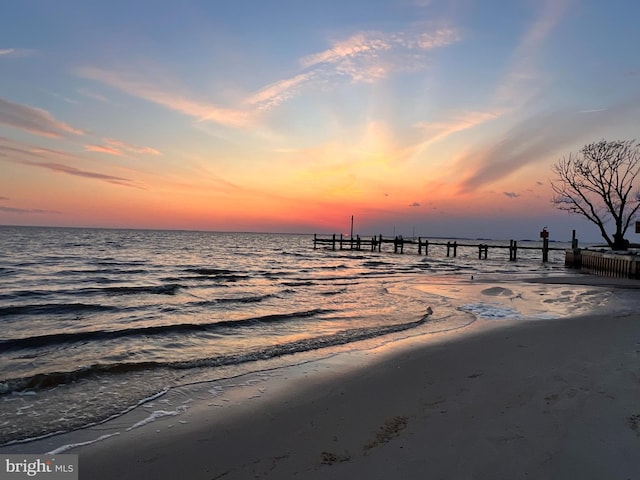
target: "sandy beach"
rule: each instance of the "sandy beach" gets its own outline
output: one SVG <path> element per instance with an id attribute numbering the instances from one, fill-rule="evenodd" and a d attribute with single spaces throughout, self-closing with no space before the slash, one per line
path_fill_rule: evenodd
<path id="1" fill-rule="evenodd" d="M 243 386 L 223 402 L 200 402 L 178 417 L 168 415 L 129 431 L 97 425 L 93 431 L 119 432 L 107 439 L 63 452 L 80 454 L 80 479 L 251 479 L 377 479 L 400 478 L 459 479 L 513 479 L 528 478 L 631 479 L 640 476 L 640 314 L 626 312 L 608 315 L 601 313 L 565 319 L 477 323 L 463 331 L 440 334 L 429 339 L 413 338 L 391 348 L 343 355 L 321 362 L 234 380 Z M 125 425 L 132 420 L 122 418 L 115 421 Z M 266 392 L 252 397 L 252 391 Z M 593 284 L 604 282 L 596 277 Z"/>

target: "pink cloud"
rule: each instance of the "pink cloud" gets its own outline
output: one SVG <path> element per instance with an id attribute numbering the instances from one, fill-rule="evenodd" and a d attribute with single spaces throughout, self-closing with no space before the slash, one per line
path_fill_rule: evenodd
<path id="1" fill-rule="evenodd" d="M 302 58 L 300 62 L 303 68 L 308 68 L 323 63 L 335 63 L 340 61 L 345 58 L 353 57 L 391 49 L 391 45 L 386 40 L 382 38 L 380 34 L 363 32 L 355 35 L 345 40 L 334 42 L 332 48 Z"/>
<path id="2" fill-rule="evenodd" d="M 123 156 L 123 153 L 119 150 L 115 148 L 106 146 L 100 145 L 89 144 L 84 146 L 85 151 L 91 152 L 102 153 L 118 156 Z"/>
<path id="3" fill-rule="evenodd" d="M 109 138 L 104 138 L 103 140 L 107 145 L 103 145 L 89 144 L 84 147 L 85 151 L 108 154 L 118 156 L 124 156 L 128 153 L 134 154 L 161 155 L 161 152 L 153 148 L 144 146 L 140 146 Z"/>
<path id="4" fill-rule="evenodd" d="M 10 162 L 49 170 L 55 172 L 80 177 L 99 180 L 118 185 L 136 188 L 143 188 L 140 184 L 131 179 L 83 169 L 74 167 L 62 162 L 63 161 L 84 161 L 84 159 L 65 152 L 51 149 L 36 147 L 11 140 L 6 138 L 0 137 L 0 157 Z"/>
<path id="5" fill-rule="evenodd" d="M 104 140 L 107 144 L 119 149 L 127 151 L 138 154 L 161 155 L 161 152 L 151 147 L 144 146 L 140 146 L 132 144 L 118 140 L 109 138 L 105 138 Z"/>
<path id="6" fill-rule="evenodd" d="M 68 136 L 68 134 L 79 135 L 83 135 L 84 132 L 54 118 L 50 113 L 45 110 L 16 103 L 0 98 L 0 123 L 11 127 L 25 130 L 38 135 L 54 138 L 58 138 Z"/>
<path id="7" fill-rule="evenodd" d="M 110 183 L 124 186 L 140 188 L 140 187 L 134 184 L 132 180 L 125 178 L 91 171 L 83 170 L 70 166 L 53 162 L 39 162 L 23 160 L 20 163 L 32 166 L 47 169 L 56 172 L 81 177 L 101 180 Z"/>
<path id="8" fill-rule="evenodd" d="M 311 73 L 300 74 L 288 79 L 278 81 L 263 88 L 253 95 L 246 99 L 246 103 L 251 104 L 260 104 L 265 108 L 276 106 L 294 96 L 299 88 L 313 79 L 314 75 Z"/>

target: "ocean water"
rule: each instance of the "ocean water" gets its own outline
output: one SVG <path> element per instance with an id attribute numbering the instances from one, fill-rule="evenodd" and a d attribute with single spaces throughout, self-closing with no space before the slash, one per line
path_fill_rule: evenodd
<path id="1" fill-rule="evenodd" d="M 564 252 L 550 252 L 550 262 L 542 264 L 540 250 L 520 250 L 517 262 L 509 262 L 507 250 L 489 250 L 489 259 L 479 261 L 477 248 L 459 248 L 457 258 L 447 257 L 445 247 L 430 246 L 429 256 L 418 255 L 415 247 L 406 247 L 404 255 L 394 254 L 387 244 L 382 252 L 315 249 L 310 235 L 8 227 L 0 227 L 0 446 L 20 442 L 103 422 L 177 387 L 322 357 L 341 349 L 357 349 L 365 342 L 389 342 L 406 335 L 431 335 L 466 327 L 478 319 L 554 318 L 585 308 L 606 300 L 600 292 L 544 286 L 513 287 L 513 280 L 530 276 L 564 274 Z M 540 246 L 534 242 L 519 242 L 523 246 Z"/>

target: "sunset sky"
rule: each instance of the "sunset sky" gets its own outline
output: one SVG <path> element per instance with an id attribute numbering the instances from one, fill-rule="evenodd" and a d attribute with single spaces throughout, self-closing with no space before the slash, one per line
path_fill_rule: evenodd
<path id="1" fill-rule="evenodd" d="M 551 205 L 551 164 L 590 141 L 640 138 L 640 2 L 628 0 L 357 0 L 66 1 L 22 0 L 3 3 L 0 19 L 0 224 L 326 233 L 348 231 L 352 214 L 359 233 L 534 239 L 545 225 L 556 240 L 569 239 L 574 228 L 582 239 L 598 239 L 596 227 Z"/>

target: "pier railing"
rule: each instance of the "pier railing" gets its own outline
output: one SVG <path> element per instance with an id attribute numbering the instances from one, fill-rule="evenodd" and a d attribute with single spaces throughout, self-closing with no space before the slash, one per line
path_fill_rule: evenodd
<path id="1" fill-rule="evenodd" d="M 489 249 L 507 249 L 509 253 L 509 261 L 517 261 L 518 250 L 541 250 L 543 262 L 548 261 L 548 252 L 554 250 L 565 250 L 565 248 L 549 247 L 547 238 L 543 242 L 542 247 L 519 245 L 517 241 L 511 239 L 508 245 L 500 245 L 481 243 L 467 243 L 449 240 L 440 242 L 421 238 L 413 239 L 405 239 L 401 236 L 389 237 L 385 238 L 381 235 L 368 238 L 362 238 L 358 235 L 346 238 L 341 234 L 334 234 L 330 236 L 320 236 L 314 233 L 313 244 L 315 250 L 320 246 L 334 250 L 368 250 L 381 252 L 384 245 L 393 245 L 393 253 L 404 253 L 405 246 L 416 249 L 419 255 L 429 255 L 429 246 L 441 246 L 446 247 L 446 257 L 456 257 L 458 248 L 472 248 L 478 250 L 478 259 L 487 259 Z"/>

